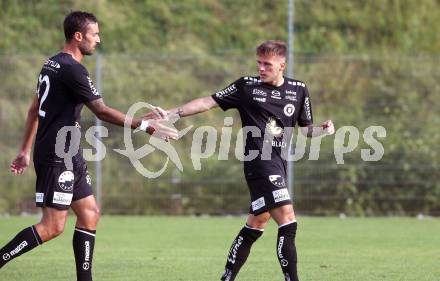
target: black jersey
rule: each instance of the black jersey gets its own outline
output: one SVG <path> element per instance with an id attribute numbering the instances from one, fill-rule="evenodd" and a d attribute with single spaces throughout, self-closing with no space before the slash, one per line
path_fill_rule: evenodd
<path id="1" fill-rule="evenodd" d="M 84 103 L 88 102 L 101 98 L 99 93 L 94 86 L 86 68 L 78 62 L 69 54 L 62 52 L 50 58 L 49 58 L 43 66 L 38 78 L 37 92 L 39 103 L 39 121 L 34 150 L 34 162 L 44 164 L 63 165 L 63 159 L 56 156 L 55 149 L 56 139 L 58 131 L 65 126 L 75 126 L 79 127 L 80 115 Z M 79 152 L 73 159 L 77 159 L 81 156 Z M 69 141 L 67 140 L 66 147 Z"/>
<path id="2" fill-rule="evenodd" d="M 309 94 L 306 86 L 303 82 L 285 77 L 284 82 L 281 86 L 277 87 L 264 83 L 257 77 L 242 77 L 224 89 L 211 96 L 224 111 L 233 108 L 238 109 L 242 122 L 243 127 L 255 127 L 261 132 L 261 136 L 256 136 L 251 133 L 246 135 L 245 150 L 244 148 L 245 155 L 249 155 L 250 151 L 259 151 L 258 157 L 250 161 L 244 161 L 244 170 L 246 178 L 252 178 L 268 176 L 273 174 L 280 175 L 285 175 L 287 166 L 287 162 L 281 157 L 282 149 L 286 149 L 291 137 L 284 133 L 284 128 L 288 127 L 293 128 L 297 123 L 300 127 L 311 125 L 313 122 L 311 104 Z M 262 160 L 262 153 L 264 142 L 271 144 L 271 151 L 270 160 Z"/>

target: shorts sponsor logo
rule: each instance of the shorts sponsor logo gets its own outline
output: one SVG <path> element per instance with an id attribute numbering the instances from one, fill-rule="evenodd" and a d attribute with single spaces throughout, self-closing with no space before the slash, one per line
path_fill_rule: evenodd
<path id="1" fill-rule="evenodd" d="M 88 185 L 92 185 L 92 183 L 91 178 L 89 174 L 87 174 L 86 179 L 86 181 Z"/>
<path id="2" fill-rule="evenodd" d="M 257 97 L 253 97 L 253 99 L 254 101 L 263 102 L 263 103 L 266 102 L 266 98 Z"/>
<path id="3" fill-rule="evenodd" d="M 252 202 L 252 210 L 255 211 L 265 206 L 265 202 L 264 197 L 260 197 L 260 198 Z"/>
<path id="4" fill-rule="evenodd" d="M 287 117 L 291 117 L 294 113 L 295 112 L 295 108 L 293 104 L 286 104 L 283 111 L 284 111 L 284 113 Z"/>
<path id="5" fill-rule="evenodd" d="M 281 99 L 281 93 L 279 91 L 275 90 L 274 89 L 271 93 L 271 98 L 276 99 Z"/>
<path id="6" fill-rule="evenodd" d="M 269 179 L 271 183 L 278 187 L 285 187 L 285 183 L 284 178 L 280 175 L 269 175 Z"/>
<path id="7" fill-rule="evenodd" d="M 233 84 L 228 87 L 220 91 L 215 94 L 217 98 L 223 99 L 224 98 L 236 92 L 237 92 L 237 88 L 236 88 L 235 84 Z"/>
<path id="8" fill-rule="evenodd" d="M 275 203 L 277 203 L 281 201 L 289 200 L 290 198 L 290 196 L 287 189 L 286 188 L 282 189 L 276 190 L 272 192 L 273 194 L 274 199 Z"/>
<path id="9" fill-rule="evenodd" d="M 253 90 L 252 94 L 255 95 L 263 96 L 266 97 L 267 95 L 267 93 L 262 90 L 258 89 L 253 89 Z"/>
<path id="10" fill-rule="evenodd" d="M 54 192 L 53 201 L 53 203 L 63 205 L 70 205 L 72 200 L 73 194 L 66 193 Z"/>
<path id="11" fill-rule="evenodd" d="M 38 203 L 43 203 L 44 197 L 44 193 L 40 193 L 38 192 L 35 194 L 36 196 L 35 202 Z"/>
<path id="12" fill-rule="evenodd" d="M 73 191 L 74 180 L 74 176 L 73 172 L 69 171 L 65 171 L 59 176 L 58 181 L 59 187 L 64 191 L 69 192 Z"/>

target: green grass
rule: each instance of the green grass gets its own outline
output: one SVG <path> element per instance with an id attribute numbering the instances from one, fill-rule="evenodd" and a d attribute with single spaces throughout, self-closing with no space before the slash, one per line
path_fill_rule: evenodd
<path id="1" fill-rule="evenodd" d="M 303 217 L 300 221 L 296 244 L 299 258 L 299 271 L 301 280 L 328 281 L 370 281 L 379 280 L 390 281 L 423 280 L 436 281 L 440 280 L 440 220 L 436 219 L 419 220 L 408 218 L 352 218 L 344 219 Z M 98 230 L 94 264 L 94 280 L 118 281 L 141 280 L 157 281 L 166 280 L 204 281 L 219 280 L 231 241 L 244 223 L 243 218 L 140 217 L 103 217 Z M 74 263 L 71 245 L 72 230 L 74 221 L 70 219 L 62 236 L 9 263 L 0 272 L 0 281 L 29 280 L 33 281 L 60 280 L 75 280 Z M 253 246 L 252 253 L 236 281 L 264 281 L 283 280 L 275 253 L 276 225 L 271 222 L 262 238 Z M 4 245 L 16 232 L 37 221 L 36 217 L 0 218 L 0 244 Z"/>

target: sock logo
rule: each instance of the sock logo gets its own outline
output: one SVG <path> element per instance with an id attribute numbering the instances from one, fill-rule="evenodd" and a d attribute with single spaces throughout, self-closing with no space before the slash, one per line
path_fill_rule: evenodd
<path id="1" fill-rule="evenodd" d="M 228 261 L 232 263 L 233 264 L 235 264 L 236 258 L 237 253 L 238 249 L 242 243 L 243 242 L 243 238 L 242 236 L 238 236 L 237 240 L 235 240 L 230 250 L 230 255 L 229 253 Z"/>
<path id="2" fill-rule="evenodd" d="M 231 270 L 226 268 L 224 273 L 221 279 L 223 281 L 230 281 L 232 275 L 232 271 Z"/>
<path id="3" fill-rule="evenodd" d="M 280 263 L 282 267 L 286 267 L 288 265 L 288 261 L 285 259 L 282 253 L 282 249 L 284 241 L 284 236 L 280 236 L 278 245 L 277 250 L 277 252 Z"/>
<path id="4" fill-rule="evenodd" d="M 8 261 L 10 259 L 10 255 L 7 253 L 5 253 L 2 257 L 4 261 Z"/>
<path id="5" fill-rule="evenodd" d="M 88 270 L 90 267 L 90 262 L 89 264 L 90 258 L 90 243 L 89 241 L 85 241 L 85 262 L 83 264 L 83 268 L 84 270 Z"/>
<path id="6" fill-rule="evenodd" d="M 27 246 L 28 246 L 28 245 L 27 241 L 24 241 L 22 242 L 13 250 L 8 254 L 3 255 L 3 259 L 5 259 L 5 256 L 8 255 L 8 259 L 9 259 L 17 254 Z"/>

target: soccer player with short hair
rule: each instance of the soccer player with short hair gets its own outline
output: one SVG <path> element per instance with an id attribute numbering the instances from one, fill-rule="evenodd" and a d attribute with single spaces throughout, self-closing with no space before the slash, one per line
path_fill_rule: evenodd
<path id="1" fill-rule="evenodd" d="M 73 156 L 71 169 L 56 153 L 57 135 L 61 129 L 75 126 L 80 129 L 80 114 L 84 104 L 101 120 L 118 125 L 123 126 L 126 119 L 131 128 L 140 128 L 150 134 L 155 133 L 166 138 L 177 138 L 177 131 L 166 126 L 165 120 L 143 120 L 139 118 L 131 118 L 120 112 L 105 105 L 101 96 L 94 86 L 87 70 L 80 62 L 85 55 L 92 55 L 100 40 L 98 22 L 95 16 L 89 12 L 75 11 L 66 16 L 64 22 L 65 44 L 62 51 L 48 59 L 44 64 L 38 78 L 37 90 L 28 112 L 21 151 L 11 164 L 11 172 L 16 175 L 22 174 L 29 165 L 33 140 L 36 133 L 33 158 L 36 175 L 36 206 L 42 208 L 42 218 L 40 222 L 21 231 L 10 242 L 0 249 L 0 268 L 13 259 L 54 238 L 63 232 L 70 206 L 77 217 L 73 239 L 73 246 L 78 281 L 92 281 L 92 263 L 97 223 L 100 215 L 92 190 L 90 178 L 85 161 L 80 152 Z M 68 148 L 73 139 L 72 133 L 60 148 Z M 159 107 L 156 112 L 163 112 Z"/>
<path id="2" fill-rule="evenodd" d="M 286 54 L 287 48 L 284 42 L 271 40 L 263 43 L 256 48 L 259 77 L 242 77 L 220 91 L 210 96 L 196 99 L 174 109 L 169 110 L 167 114 L 177 114 L 183 117 L 207 111 L 218 106 L 225 111 L 235 107 L 240 113 L 243 127 L 256 128 L 262 133 L 259 137 L 254 134 L 244 134 L 245 140 L 245 156 L 258 150 L 259 156 L 244 162 L 244 173 L 249 188 L 251 199 L 249 214 L 245 225 L 234 240 L 228 255 L 224 273 L 220 280 L 227 281 L 233 281 L 249 255 L 252 245 L 263 233 L 265 227 L 271 217 L 275 220 L 279 227 L 276 251 L 286 281 L 298 281 L 297 266 L 297 255 L 295 245 L 295 240 L 297 224 L 290 196 L 285 184 L 287 161 L 282 156 L 283 150 L 288 146 L 292 131 L 288 132 L 286 128 L 293 128 L 297 123 L 301 128 L 301 132 L 309 137 L 319 136 L 334 133 L 334 125 L 330 119 L 319 126 L 313 126 L 312 109 L 308 90 L 304 82 L 282 76 L 286 66 Z M 263 156 L 266 152 L 265 148 L 269 147 L 270 157 L 266 161 Z"/>

